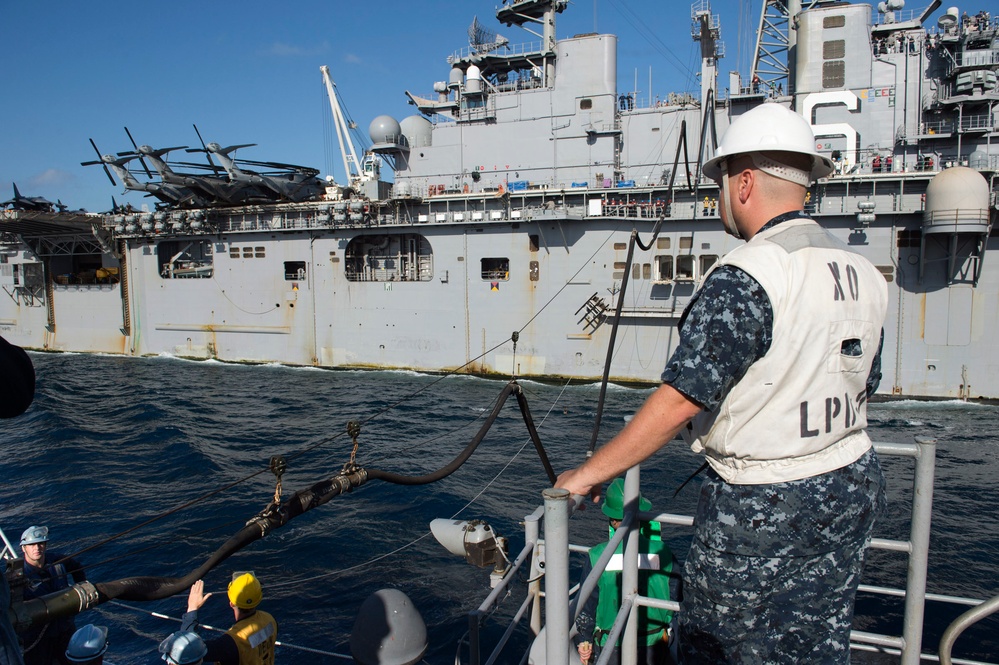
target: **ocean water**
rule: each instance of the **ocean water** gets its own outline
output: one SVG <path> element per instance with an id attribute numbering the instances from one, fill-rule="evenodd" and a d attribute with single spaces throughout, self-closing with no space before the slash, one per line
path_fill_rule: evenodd
<path id="1" fill-rule="evenodd" d="M 350 457 L 352 444 L 344 429 L 350 419 L 363 421 L 356 460 L 365 467 L 416 475 L 428 473 L 448 463 L 476 433 L 505 384 L 501 381 L 392 372 L 350 372 L 148 358 L 141 359 L 64 354 L 31 354 L 38 377 L 36 401 L 24 416 L 0 423 L 4 460 L 0 483 L 0 526 L 13 541 L 32 523 L 51 527 L 50 551 L 79 554 L 94 582 L 137 576 L 182 576 L 196 567 L 274 497 L 275 477 L 266 471 L 219 493 L 215 491 L 267 468 L 271 455 L 285 455 L 289 466 L 282 480 L 284 497 L 336 473 Z M 266 608 L 280 623 L 278 662 L 344 663 L 348 642 L 358 607 L 372 593 L 387 586 L 405 591 L 428 625 L 427 663 L 452 663 L 467 628 L 467 616 L 488 594 L 488 574 L 447 553 L 429 534 L 428 522 L 437 517 L 483 518 L 510 541 L 511 553 L 523 547 L 522 517 L 539 505 L 548 481 L 515 402 L 512 397 L 472 458 L 452 475 L 429 486 L 407 487 L 373 481 L 302 516 L 228 559 L 206 576 L 206 591 L 217 593 L 200 613 L 203 623 L 226 628 L 232 620 L 223 590 L 233 571 L 253 570 L 263 582 Z M 871 405 L 869 417 L 874 440 L 908 442 L 925 435 L 939 440 L 928 591 L 985 599 L 999 593 L 999 443 L 999 406 L 961 403 L 903 401 Z M 521 381 L 541 438 L 556 472 L 582 461 L 595 419 L 598 386 L 564 386 Z M 186 602 L 184 595 L 151 603 L 106 603 L 77 617 L 77 624 L 96 623 L 110 627 L 110 659 L 119 664 L 157 662 L 156 644 L 176 628 Z M 643 466 L 643 492 L 659 510 L 690 514 L 696 501 L 696 479 L 674 499 L 673 492 L 701 463 L 683 444 L 673 443 Z M 885 459 L 891 509 L 876 535 L 898 539 L 907 535 L 913 464 L 908 460 Z M 859 596 L 857 629 L 900 635 L 902 601 Z M 954 655 L 999 663 L 999 622 L 994 616 L 963 634 Z M 649 390 L 610 387 L 599 441 L 608 439 L 641 404 Z M 870 558 L 866 583 L 903 586 L 906 566 L 903 555 L 875 551 Z M 934 651 L 944 629 L 963 609 L 928 603 L 923 651 Z M 595 543 L 605 534 L 604 517 L 591 509 L 571 520 L 573 541 Z M 682 559 L 690 535 L 679 529 L 665 536 Z M 524 595 L 522 584 L 493 619 L 510 616 Z M 883 657 L 857 653 L 853 662 L 893 662 Z M 500 633 L 503 625 L 490 620 L 486 644 Z M 193 504 L 146 525 L 142 524 L 187 503 Z M 522 630 L 514 642 L 522 648 L 529 640 Z M 500 662 L 519 662 L 512 652 Z"/>

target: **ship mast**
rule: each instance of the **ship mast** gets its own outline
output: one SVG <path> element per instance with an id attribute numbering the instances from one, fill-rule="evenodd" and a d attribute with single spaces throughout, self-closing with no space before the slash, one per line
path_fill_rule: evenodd
<path id="1" fill-rule="evenodd" d="M 555 15 L 565 10 L 568 4 L 568 0 L 512 0 L 503 4 L 496 12 L 496 17 L 498 21 L 508 26 L 515 25 L 541 38 L 542 44 L 540 55 L 544 58 L 543 74 L 544 78 L 544 87 L 551 87 L 554 83 L 555 65 L 554 56 L 556 48 Z M 542 27 L 542 34 L 524 26 L 524 23 L 540 23 Z"/>
<path id="2" fill-rule="evenodd" d="M 708 102 L 710 92 L 712 98 L 717 99 L 717 61 L 724 56 L 724 43 L 720 41 L 720 20 L 718 15 L 711 12 L 709 0 L 699 0 L 691 6 L 692 30 L 691 34 L 694 40 L 700 42 L 701 54 L 701 104 L 704 109 Z"/>
<path id="3" fill-rule="evenodd" d="M 800 0 L 764 0 L 760 15 L 755 56 L 749 78 L 753 80 L 758 77 L 764 89 L 782 84 L 789 94 L 793 93 L 789 74 L 790 46 L 794 35 L 789 35 L 789 16 L 793 16 L 793 11 L 800 11 Z M 797 9 L 788 5 L 797 5 Z"/>

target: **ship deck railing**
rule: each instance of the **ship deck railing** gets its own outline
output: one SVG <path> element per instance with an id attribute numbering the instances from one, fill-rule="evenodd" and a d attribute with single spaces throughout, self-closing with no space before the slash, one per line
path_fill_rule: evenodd
<path id="1" fill-rule="evenodd" d="M 493 56 L 512 57 L 520 57 L 537 54 L 542 51 L 543 41 L 529 41 L 513 44 L 507 43 L 492 50 L 485 52 Z M 447 59 L 449 63 L 454 63 L 474 56 L 483 54 L 480 50 L 469 47 L 465 47 L 454 52 Z"/>
<path id="2" fill-rule="evenodd" d="M 401 197 L 363 203 L 363 210 L 346 213 L 334 212 L 332 202 L 212 210 L 194 223 L 179 218 L 172 221 L 169 229 L 125 228 L 118 216 L 105 216 L 101 223 L 119 237 L 162 237 L 258 232 L 415 227 L 441 224 L 472 225 L 553 220 L 570 222 L 594 219 L 628 219 L 653 222 L 659 219 L 686 221 L 718 217 L 716 183 L 701 178 L 696 191 L 686 190 L 686 178 L 679 179 L 672 193 L 664 183 L 668 173 L 655 182 L 628 181 L 612 184 L 601 182 L 532 182 L 525 188 L 511 191 L 487 184 L 464 191 Z M 880 167 L 874 167 L 874 150 L 857 154 L 859 161 L 844 172 L 818 181 L 810 190 L 812 196 L 805 208 L 817 215 L 856 214 L 859 201 L 876 201 L 875 213 L 922 214 L 927 183 L 939 170 L 969 161 L 936 150 L 894 156 L 889 167 L 887 152 L 883 153 Z M 983 155 L 974 168 L 999 169 L 999 155 Z M 596 199 L 602 199 L 601 206 L 593 206 Z M 705 211 L 704 198 L 709 200 Z"/>
<path id="3" fill-rule="evenodd" d="M 541 658 L 542 647 L 547 665 L 568 665 L 574 647 L 570 639 L 571 627 L 619 543 L 625 542 L 622 589 L 638 589 L 638 522 L 634 511 L 640 491 L 640 470 L 637 465 L 627 472 L 624 485 L 625 507 L 624 519 L 588 577 L 577 587 L 569 587 L 569 553 L 588 553 L 589 547 L 569 543 L 569 519 L 582 497 L 570 497 L 565 490 L 548 489 L 543 492 L 544 504 L 524 518 L 525 544 L 505 576 L 477 609 L 469 613 L 469 662 L 473 665 L 489 665 L 498 662 L 513 633 L 529 611 L 530 632 L 536 636 L 542 629 L 542 613 L 546 619 L 544 643 L 535 645 L 531 652 Z M 906 588 L 899 589 L 861 583 L 859 593 L 904 598 L 902 635 L 888 635 L 855 630 L 851 632 L 851 649 L 858 651 L 896 656 L 903 665 L 917 665 L 922 658 L 949 663 L 976 665 L 981 662 L 951 658 L 950 650 L 962 630 L 972 623 L 999 610 L 999 598 L 984 600 L 929 593 L 926 589 L 937 440 L 918 437 L 915 443 L 874 443 L 878 455 L 908 458 L 915 462 L 909 536 L 905 540 L 873 537 L 869 547 L 904 554 L 908 557 Z M 637 609 L 643 606 L 683 612 L 682 604 L 651 598 L 633 592 L 626 595 L 606 643 L 615 644 L 621 636 L 621 665 L 632 665 L 637 662 Z M 510 596 L 510 586 L 528 566 L 528 592 L 491 653 L 483 661 L 481 631 L 484 618 L 494 611 L 502 597 Z M 970 607 L 944 634 L 938 655 L 922 653 L 922 636 L 926 600 Z M 688 528 L 694 524 L 692 515 L 640 512 L 637 517 L 642 521 L 656 521 L 664 525 Z M 604 665 L 611 660 L 614 649 L 605 649 L 596 664 Z"/>

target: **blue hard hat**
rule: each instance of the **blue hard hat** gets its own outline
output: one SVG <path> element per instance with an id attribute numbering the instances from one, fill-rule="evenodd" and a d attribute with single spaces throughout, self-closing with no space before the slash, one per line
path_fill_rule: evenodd
<path id="1" fill-rule="evenodd" d="M 164 640 L 159 646 L 159 651 L 162 655 L 162 659 L 171 665 L 195 665 L 202 662 L 202 660 L 207 653 L 207 646 L 201 637 L 196 633 L 189 631 L 177 631 Z"/>
<path id="2" fill-rule="evenodd" d="M 89 624 L 75 631 L 69 642 L 65 655 L 70 662 L 79 663 L 86 663 L 103 655 L 108 648 L 107 637 L 108 629 L 103 626 L 97 626 Z"/>
<path id="3" fill-rule="evenodd" d="M 48 527 L 42 526 L 31 526 L 23 532 L 20 541 L 21 546 L 43 542 L 47 542 L 49 539 L 49 532 Z"/>

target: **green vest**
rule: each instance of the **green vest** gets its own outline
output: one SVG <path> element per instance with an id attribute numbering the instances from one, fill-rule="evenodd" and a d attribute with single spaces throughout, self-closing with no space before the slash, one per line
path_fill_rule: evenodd
<path id="1" fill-rule="evenodd" d="M 672 570 L 673 557 L 670 549 L 661 540 L 651 540 L 643 535 L 639 537 L 639 547 L 641 554 L 658 555 L 659 568 L 655 570 L 640 566 L 638 573 L 639 594 L 649 597 L 664 600 L 670 600 L 669 574 Z M 604 570 L 598 581 L 599 594 L 595 620 L 596 627 L 594 639 L 599 646 L 603 646 L 620 608 L 621 600 L 621 570 Z M 640 607 L 638 614 L 638 635 L 640 644 L 651 645 L 663 638 L 663 632 L 670 623 L 673 613 L 667 610 L 649 607 Z M 594 566 L 606 547 L 606 541 L 589 549 L 590 563 Z M 623 542 L 618 546 L 615 556 L 623 555 Z M 613 567 L 614 557 L 608 566 Z"/>

